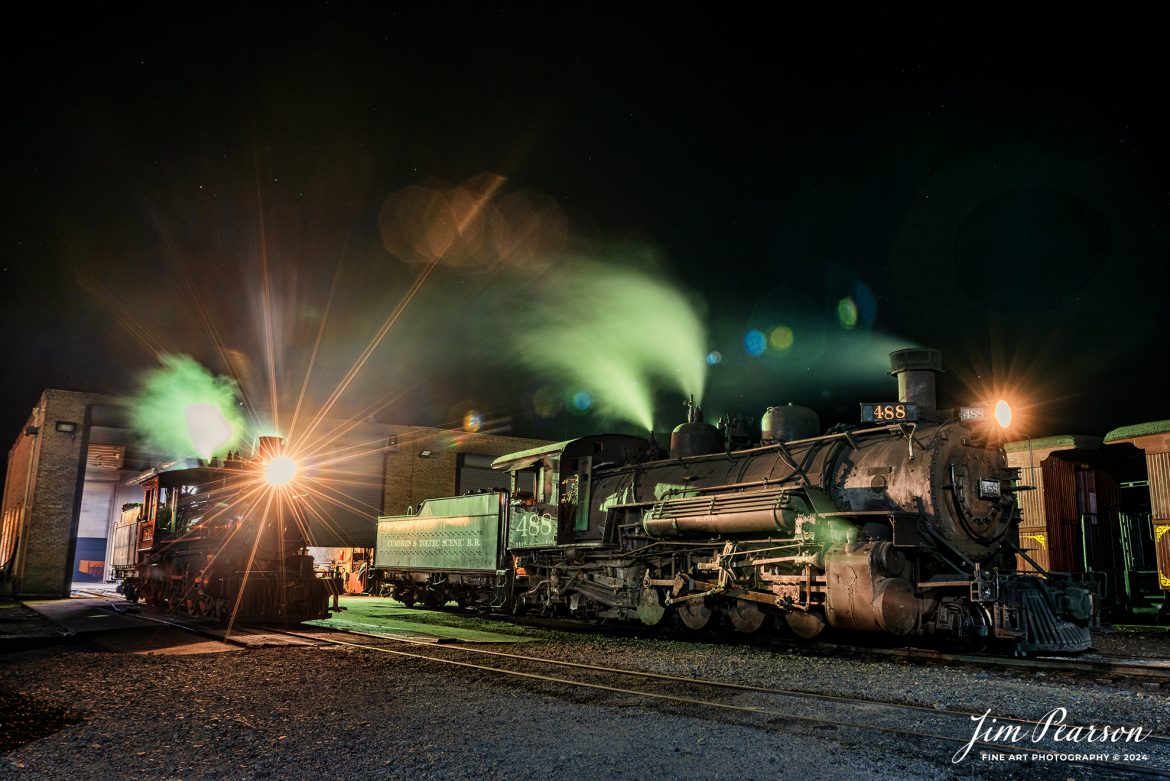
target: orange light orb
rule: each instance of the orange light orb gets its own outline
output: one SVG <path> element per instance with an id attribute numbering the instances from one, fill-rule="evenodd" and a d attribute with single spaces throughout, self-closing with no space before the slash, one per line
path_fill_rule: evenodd
<path id="1" fill-rule="evenodd" d="M 264 476 L 267 483 L 274 487 L 284 486 L 296 478 L 298 468 L 297 463 L 289 457 L 281 455 L 273 458 L 266 464 Z"/>
<path id="2" fill-rule="evenodd" d="M 1006 428 L 1011 425 L 1013 415 L 1011 405 L 1005 400 L 1001 399 L 996 402 L 994 412 L 994 416 L 997 422 L 1001 427 Z"/>

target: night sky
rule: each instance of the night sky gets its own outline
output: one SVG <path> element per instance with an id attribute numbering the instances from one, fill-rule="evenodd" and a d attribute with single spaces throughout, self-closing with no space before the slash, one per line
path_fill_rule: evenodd
<path id="1" fill-rule="evenodd" d="M 4 50 L 5 128 L 0 437 L 12 441 L 44 387 L 126 395 L 160 352 L 191 355 L 217 373 L 233 373 L 258 407 L 270 397 L 264 311 L 268 301 L 278 396 L 287 411 L 313 362 L 306 398 L 323 404 L 436 255 L 442 255 L 334 408 L 388 422 L 451 426 L 474 408 L 489 429 L 549 438 L 632 427 L 565 404 L 580 389 L 517 360 L 515 331 L 541 335 L 542 305 L 596 263 L 615 275 L 633 269 L 675 290 L 693 306 L 721 360 L 707 371 L 706 408 L 756 417 L 771 403 L 806 403 L 825 423 L 856 420 L 858 402 L 893 399 L 896 386 L 884 371 L 889 350 L 912 345 L 940 347 L 947 370 L 940 387 L 944 407 L 1008 393 L 1022 402 L 1021 435 L 1102 434 L 1114 427 L 1170 417 L 1164 386 L 1170 174 L 1165 9 L 1063 8 L 1029 19 L 1018 8 L 918 15 L 839 8 L 822 16 L 795 16 L 788 6 L 678 5 L 634 13 L 621 6 L 429 4 L 427 12 L 351 3 L 241 12 L 197 6 L 73 7 L 9 32 Z M 488 214 L 437 253 L 433 216 L 478 202 Z M 657 384 L 655 428 L 667 432 L 683 415 L 678 390 Z M 753 328 L 769 338 L 765 355 L 749 355 L 743 338 Z M 779 325 L 790 329 L 792 345 L 778 350 L 770 339 Z"/>

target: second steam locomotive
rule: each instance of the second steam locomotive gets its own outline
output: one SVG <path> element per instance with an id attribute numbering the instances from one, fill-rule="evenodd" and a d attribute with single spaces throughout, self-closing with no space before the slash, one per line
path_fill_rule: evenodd
<path id="1" fill-rule="evenodd" d="M 760 443 L 732 422 L 717 428 L 704 422 L 698 408 L 672 433 L 669 454 L 650 440 L 624 435 L 589 436 L 498 458 L 493 466 L 510 473 L 511 490 L 424 501 L 417 514 L 380 519 L 374 563 L 398 600 L 436 605 L 448 602 L 515 611 L 565 612 L 584 618 L 636 619 L 654 626 L 672 615 L 689 629 L 702 629 L 720 615 L 741 632 L 754 632 L 771 618 L 783 620 L 798 637 L 814 638 L 827 627 L 897 636 L 930 635 L 981 645 L 988 642 L 1015 653 L 1077 653 L 1088 649 L 1096 608 L 1092 591 L 1052 575 L 1017 573 L 1017 476 L 977 423 L 935 405 L 935 378 L 942 360 L 937 350 L 913 349 L 891 353 L 891 372 L 898 378 L 899 402 L 865 408 L 868 425 L 821 430 L 815 412 L 798 406 L 771 407 L 763 417 Z"/>
<path id="2" fill-rule="evenodd" d="M 281 480 L 265 474 L 274 464 L 281 465 L 281 439 L 261 436 L 256 459 L 235 457 L 224 460 L 176 462 L 148 471 L 137 479 L 144 492 L 143 502 L 126 506 L 114 532 L 112 564 L 125 597 L 160 609 L 213 619 L 229 624 L 254 623 L 292 625 L 329 616 L 330 592 L 326 583 L 315 575 L 313 558 L 307 554 L 305 532 L 283 495 L 276 495 Z"/>

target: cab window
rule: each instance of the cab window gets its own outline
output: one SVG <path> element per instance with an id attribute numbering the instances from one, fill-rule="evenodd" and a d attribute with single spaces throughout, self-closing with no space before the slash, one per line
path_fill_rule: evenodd
<path id="1" fill-rule="evenodd" d="M 548 505 L 556 503 L 557 490 L 556 490 L 559 473 L 555 463 L 553 464 L 545 464 L 540 467 L 538 475 L 536 500 L 538 504 Z"/>
<path id="2" fill-rule="evenodd" d="M 532 504 L 535 500 L 537 472 L 535 468 L 517 470 L 512 473 L 512 484 L 511 488 L 512 502 L 520 504 Z"/>
<path id="3" fill-rule="evenodd" d="M 173 522 L 172 509 L 170 505 L 172 490 L 167 487 L 160 486 L 157 492 L 157 507 L 155 519 L 156 529 L 164 531 L 173 531 Z"/>

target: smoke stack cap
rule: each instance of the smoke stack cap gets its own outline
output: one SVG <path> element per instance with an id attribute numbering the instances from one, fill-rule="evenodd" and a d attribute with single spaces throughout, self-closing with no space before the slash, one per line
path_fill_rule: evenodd
<path id="1" fill-rule="evenodd" d="M 924 370 L 939 373 L 943 371 L 942 366 L 941 351 L 933 348 L 907 348 L 890 353 L 890 375 L 896 375 L 906 371 L 920 371 Z"/>

